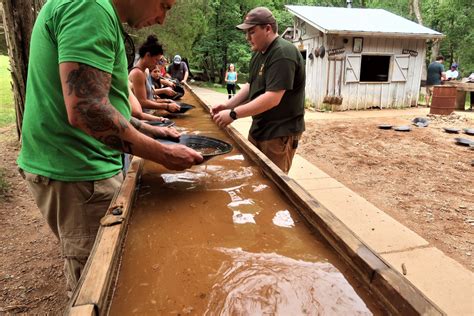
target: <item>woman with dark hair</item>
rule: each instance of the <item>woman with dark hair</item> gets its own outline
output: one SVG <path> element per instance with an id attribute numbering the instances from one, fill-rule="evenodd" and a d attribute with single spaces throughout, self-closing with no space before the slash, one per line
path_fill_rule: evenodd
<path id="1" fill-rule="evenodd" d="M 136 64 L 131 70 L 129 74 L 129 80 L 132 86 L 132 90 L 141 105 L 143 109 L 163 109 L 172 112 L 176 112 L 180 110 L 179 105 L 168 99 L 154 99 L 154 91 L 150 82 L 147 78 L 146 69 L 153 70 L 163 55 L 163 49 L 155 35 L 150 35 L 139 49 L 139 59 Z"/>

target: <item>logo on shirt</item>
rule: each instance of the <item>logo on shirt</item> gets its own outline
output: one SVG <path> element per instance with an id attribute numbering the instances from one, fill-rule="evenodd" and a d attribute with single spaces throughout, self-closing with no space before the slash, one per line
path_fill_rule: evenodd
<path id="1" fill-rule="evenodd" d="M 265 64 L 262 64 L 259 71 L 258 75 L 261 76 L 263 75 L 264 65 Z"/>

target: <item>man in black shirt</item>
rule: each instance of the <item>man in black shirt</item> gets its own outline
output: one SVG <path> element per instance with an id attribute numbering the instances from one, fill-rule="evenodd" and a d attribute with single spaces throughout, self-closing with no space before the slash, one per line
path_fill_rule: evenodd
<path id="1" fill-rule="evenodd" d="M 247 14 L 243 23 L 236 27 L 245 31 L 247 39 L 254 53 L 250 62 L 250 76 L 247 84 L 243 85 L 235 97 L 222 104 L 217 105 L 212 108 L 213 118 L 218 125 L 222 127 L 226 126 L 236 119 L 249 116 L 253 118 L 249 134 L 249 140 L 271 160 L 287 174 L 289 170 L 301 135 L 305 128 L 304 118 L 305 84 L 305 68 L 303 58 L 295 46 L 277 35 L 277 23 L 271 11 L 264 7 L 257 7 Z"/>

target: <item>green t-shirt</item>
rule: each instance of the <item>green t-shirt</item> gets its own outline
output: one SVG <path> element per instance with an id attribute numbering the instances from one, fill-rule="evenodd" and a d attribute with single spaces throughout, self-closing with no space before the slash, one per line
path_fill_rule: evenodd
<path id="1" fill-rule="evenodd" d="M 444 65 L 436 61 L 429 64 L 427 71 L 427 78 L 426 85 L 430 86 L 433 85 L 437 85 L 441 84 L 441 80 L 442 72 L 444 72 Z"/>
<path id="2" fill-rule="evenodd" d="M 300 53 L 294 45 L 278 36 L 270 45 L 265 53 L 257 52 L 253 54 L 250 64 L 250 74 L 249 81 L 250 85 L 249 100 L 253 100 L 267 91 L 271 91 L 286 90 L 279 104 L 273 108 L 260 114 L 253 116 L 252 124 L 249 133 L 256 140 L 262 141 L 280 137 L 296 135 L 302 133 L 305 129 L 304 117 L 305 87 L 305 68 L 304 61 Z"/>
<path id="3" fill-rule="evenodd" d="M 59 64 L 65 62 L 75 62 L 89 65 L 112 75 L 111 88 L 108 96 L 111 103 L 128 121 L 131 114 L 128 98 L 128 85 L 127 64 L 123 39 L 122 26 L 110 0 L 56 0 L 47 1 L 39 14 L 34 26 L 31 39 L 25 110 L 22 131 L 22 148 L 17 162 L 20 167 L 28 172 L 63 181 L 88 181 L 104 179 L 116 175 L 122 169 L 121 153 L 111 148 L 69 124 L 60 81 Z"/>

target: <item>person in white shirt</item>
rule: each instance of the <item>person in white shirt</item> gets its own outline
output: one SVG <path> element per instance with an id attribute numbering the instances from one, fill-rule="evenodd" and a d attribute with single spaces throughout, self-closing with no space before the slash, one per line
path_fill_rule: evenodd
<path id="1" fill-rule="evenodd" d="M 446 73 L 446 80 L 456 80 L 458 78 L 459 74 L 457 70 L 458 66 L 456 63 L 453 63 L 451 66 L 450 71 L 449 69 Z"/>

